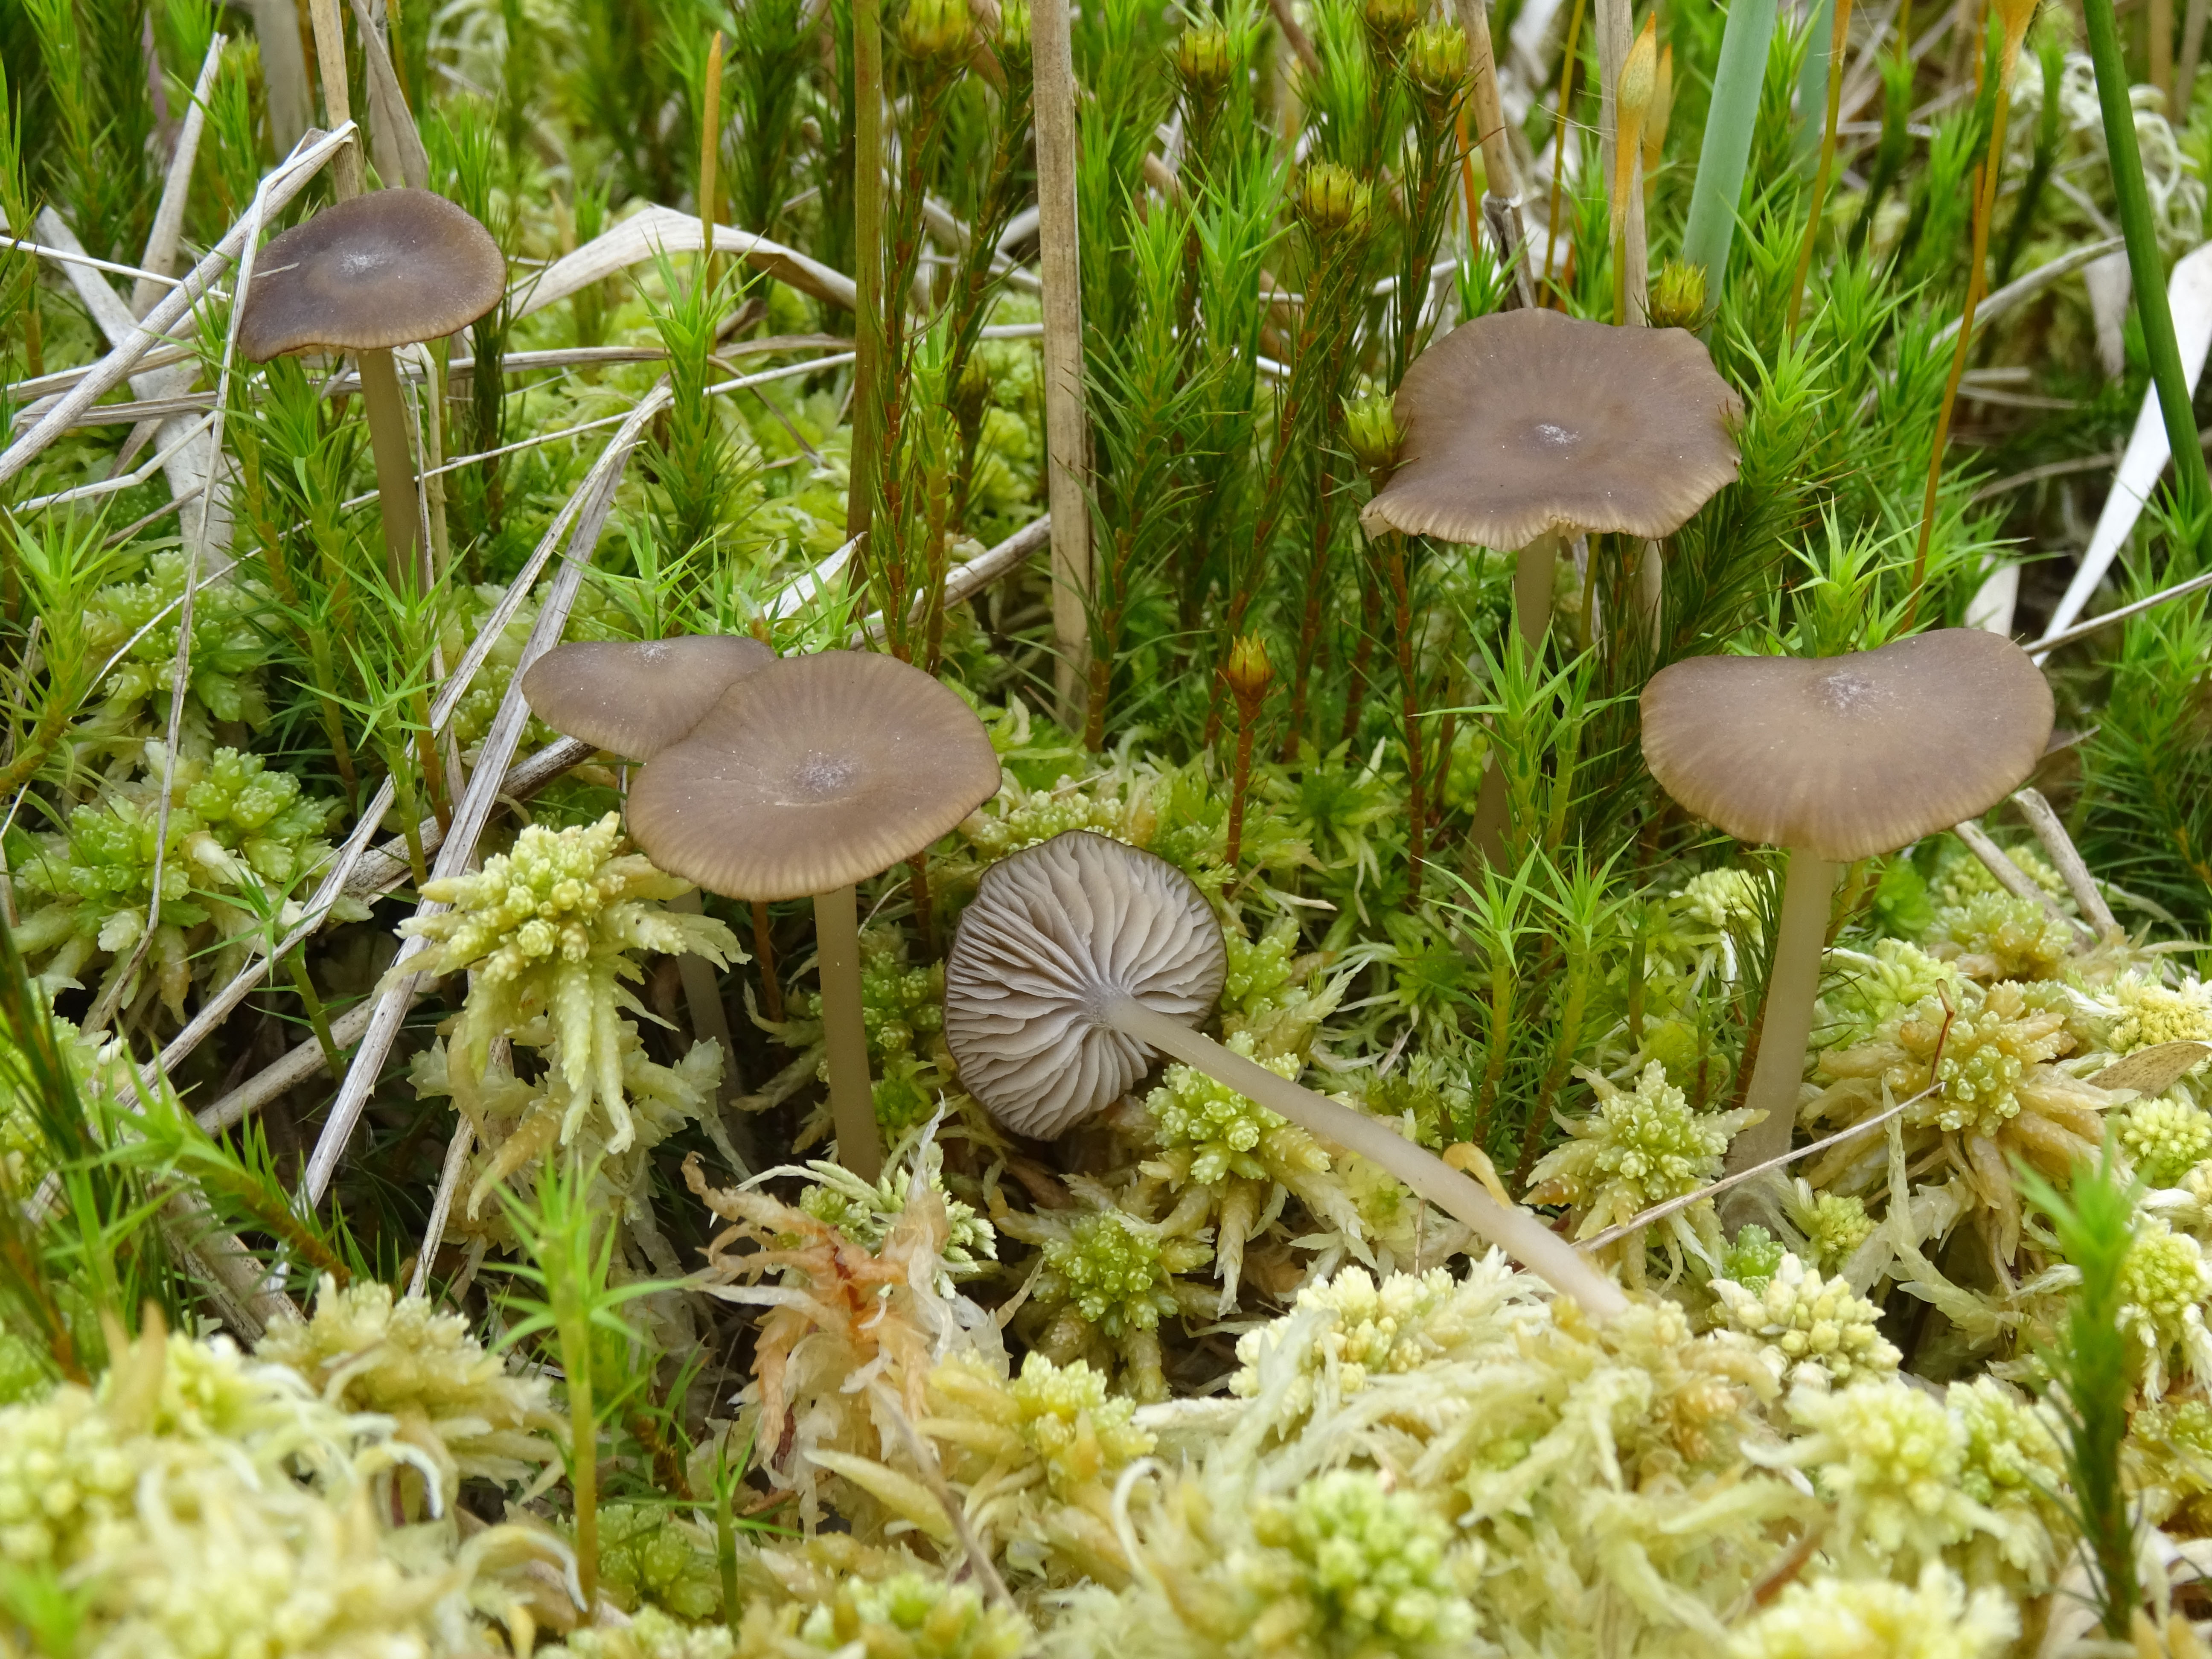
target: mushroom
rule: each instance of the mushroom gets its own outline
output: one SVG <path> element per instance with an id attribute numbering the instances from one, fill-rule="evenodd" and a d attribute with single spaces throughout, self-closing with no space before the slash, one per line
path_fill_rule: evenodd
<path id="1" fill-rule="evenodd" d="M 964 702 L 928 674 L 892 657 L 862 652 L 830 651 L 778 659 L 732 681 L 686 737 L 655 751 L 632 784 L 627 804 L 631 836 L 659 867 L 724 896 L 763 901 L 814 898 L 831 1107 L 841 1160 L 867 1181 L 878 1179 L 883 1158 L 872 1104 L 861 1008 L 855 884 L 925 850 L 999 789 L 999 760 L 981 722 Z"/>
<path id="2" fill-rule="evenodd" d="M 1737 1135 L 1728 1160 L 1731 1174 L 1786 1153 L 1791 1140 L 1838 866 L 1894 849 L 1993 807 L 2027 779 L 2045 750 L 2055 717 L 2051 693 L 2031 657 L 2007 638 L 1979 629 L 1949 629 L 1912 636 L 1871 651 L 1829 659 L 1711 656 L 1684 659 L 1658 672 L 1642 692 L 1643 754 L 1654 778 L 1682 806 L 1739 840 L 1788 848 L 1788 865 L 1757 1054 L 1743 1103 L 1766 1115 Z"/>
<path id="3" fill-rule="evenodd" d="M 539 657 L 523 675 L 522 691 L 536 715 L 557 731 L 633 760 L 644 761 L 690 733 L 731 684 L 775 660 L 769 646 L 748 635 L 694 635 L 639 642 L 587 641 L 562 643 Z"/>
<path id="4" fill-rule="evenodd" d="M 442 197 L 422 190 L 390 188 L 342 201 L 273 239 L 261 252 L 239 324 L 239 345 L 253 362 L 305 351 L 350 351 L 356 358 L 374 459 L 387 559 L 394 586 L 407 586 L 417 521 L 414 472 L 392 348 L 441 337 L 468 325 L 499 304 L 506 289 L 506 261 L 493 237 L 470 214 Z"/>
<path id="5" fill-rule="evenodd" d="M 1018 1133 L 1053 1137 L 1111 1103 L 1149 1070 L 1155 1049 L 1200 1071 L 1328 1141 L 1373 1161 L 1600 1318 L 1626 1306 L 1621 1290 L 1533 1214 L 1499 1202 L 1474 1180 L 1382 1123 L 1281 1078 L 1206 1036 L 1195 1027 L 1211 1011 L 1226 977 L 1226 952 L 1218 921 L 1194 884 L 1166 860 L 1105 836 L 1081 830 L 1065 833 L 994 864 L 963 915 L 945 968 L 945 1035 L 963 1085 L 1001 1122 Z"/>
<path id="6" fill-rule="evenodd" d="M 1559 549 L 1580 534 L 1615 532 L 1651 540 L 1673 534 L 1738 472 L 1733 428 L 1742 415 L 1741 400 L 1713 368 L 1705 347 L 1686 330 L 1611 326 L 1540 309 L 1517 309 L 1468 320 L 1428 349 L 1407 370 L 1394 407 L 1405 436 L 1401 459 L 1389 483 L 1362 509 L 1364 526 L 1516 551 L 1514 607 L 1521 636 L 1532 654 L 1547 632 Z M 1478 845 L 1494 852 L 1504 824 L 1504 780 L 1493 761 L 1486 772 L 1474 823 Z"/>

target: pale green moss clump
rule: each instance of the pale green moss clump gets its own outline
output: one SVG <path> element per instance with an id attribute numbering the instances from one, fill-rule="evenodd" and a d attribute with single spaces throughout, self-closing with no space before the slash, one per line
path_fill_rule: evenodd
<path id="1" fill-rule="evenodd" d="M 2141 1218 L 2122 1270 L 2123 1301 L 2118 1321 L 2129 1339 L 2145 1393 L 2155 1399 L 2178 1371 L 2212 1372 L 2212 1337 L 2207 1334 L 2203 1304 L 2212 1297 L 2212 1265 L 2196 1237 L 2174 1231 L 2160 1217 Z"/>
<path id="2" fill-rule="evenodd" d="M 2038 981 L 2053 978 L 2072 954 L 2073 934 L 2067 922 L 2046 911 L 2038 901 L 1996 891 L 1974 896 L 1961 904 L 1941 908 L 1925 942 L 1935 954 L 1949 961 L 1967 978 L 1983 981 L 2015 980 Z"/>
<path id="3" fill-rule="evenodd" d="M 1834 1522 L 1826 1551 L 1846 1571 L 1887 1571 L 1894 1565 L 1917 1568 L 1979 1533 L 2000 1531 L 1996 1516 L 1965 1492 L 1963 1480 L 1968 1447 L 1967 1426 L 1938 1401 L 1915 1388 L 1869 1380 L 1832 1393 L 1801 1390 L 1791 1401 L 1792 1410 L 1808 1432 L 1792 1447 L 1795 1462 L 1809 1471 L 1821 1496 L 1833 1505 Z"/>
<path id="4" fill-rule="evenodd" d="M 1255 1650 L 1383 1659 L 1452 1651 L 1474 1639 L 1478 1620 L 1465 1592 L 1468 1557 L 1453 1552 L 1451 1527 L 1413 1493 L 1389 1490 L 1374 1470 L 1335 1470 L 1305 1481 L 1288 1500 L 1263 1500 L 1254 1513 L 1253 1531 L 1263 1550 L 1240 1562 L 1242 1583 L 1261 1609 L 1249 1637 Z"/>
<path id="5" fill-rule="evenodd" d="M 2130 976 L 2113 986 L 2112 995 L 2121 1009 L 2106 1037 L 2106 1047 L 2122 1055 L 2171 1041 L 2212 1042 L 2212 987 L 2194 980 L 2182 988 L 2172 988 L 2147 978 Z"/>
<path id="6" fill-rule="evenodd" d="M 714 919 L 665 911 L 660 903 L 690 890 L 690 884 L 659 872 L 642 854 L 622 854 L 618 814 L 611 812 L 593 825 L 561 830 L 526 827 L 508 854 L 492 856 L 477 872 L 431 882 L 423 896 L 453 909 L 407 921 L 400 931 L 434 940 L 432 949 L 407 962 L 402 971 L 441 975 L 473 969 L 476 979 L 449 1041 L 457 1096 L 486 1073 L 492 1041 L 544 1014 L 551 1025 L 548 1059 L 561 1070 L 569 1094 L 559 1138 L 572 1141 L 595 1102 L 607 1120 L 605 1150 L 611 1155 L 625 1152 L 635 1135 L 624 1092 L 620 1010 L 638 1006 L 621 982 L 640 976 L 633 952 L 696 953 L 720 968 L 744 959 L 727 927 Z"/>
<path id="7" fill-rule="evenodd" d="M 957 1281 L 974 1277 L 997 1257 L 996 1231 L 971 1206 L 954 1196 L 945 1185 L 942 1147 L 933 1137 L 924 1142 L 910 1164 L 901 1149 L 894 1149 L 884 1173 L 873 1186 L 842 1165 L 824 1159 L 810 1162 L 804 1170 L 810 1182 L 799 1196 L 799 1207 L 872 1254 L 880 1251 L 893 1229 L 905 1215 L 917 1181 L 932 1191 L 945 1216 L 948 1235 L 940 1250 L 942 1267 L 937 1286 L 939 1294 L 949 1295 Z"/>
<path id="8" fill-rule="evenodd" d="M 462 1314 L 439 1310 L 419 1295 L 397 1298 L 389 1285 L 365 1281 L 342 1290 L 325 1274 L 309 1321 L 281 1319 L 256 1347 L 256 1358 L 282 1364 L 301 1376 L 331 1406 L 391 1418 L 402 1438 L 428 1453 L 438 1468 L 444 1499 L 453 1500 L 460 1478 L 478 1477 L 507 1483 L 526 1480 L 558 1455 L 546 1433 L 559 1425 L 545 1378 L 512 1373 L 502 1358 L 481 1348 Z"/>
<path id="9" fill-rule="evenodd" d="M 416 1659 L 472 1649 L 466 1595 L 479 1550 L 453 1557 L 434 1540 L 401 1559 L 384 1549 L 377 1478 L 401 1463 L 431 1475 L 424 1453 L 398 1437 L 391 1418 L 351 1413 L 317 1397 L 306 1379 L 286 1365 L 246 1358 L 221 1338 L 208 1344 L 164 1334 L 157 1318 L 122 1352 L 95 1389 L 64 1383 L 36 1401 L 0 1409 L 0 1570 L 15 1587 L 73 1585 L 72 1650 L 87 1659 L 178 1655 L 335 1656 L 338 1659 Z M 483 1547 L 498 1547 L 517 1529 L 495 1528 Z"/>
<path id="10" fill-rule="evenodd" d="M 287 924 L 298 912 L 293 890 L 330 857 L 326 832 L 341 804 L 304 795 L 298 780 L 255 756 L 225 748 L 206 759 L 181 759 L 173 770 L 166 851 L 161 859 L 162 913 L 145 965 L 163 1004 L 178 1018 L 194 977 L 228 978 L 259 938 L 263 916 Z M 13 875 L 23 914 L 15 933 L 18 948 L 50 990 L 76 989 L 86 969 L 105 960 L 118 973 L 140 942 L 151 899 L 160 826 L 161 746 L 149 743 L 143 777 L 111 790 L 101 803 L 75 807 L 64 831 L 37 836 L 34 853 L 15 853 Z M 349 903 L 337 919 L 358 920 L 368 912 Z M 199 954 L 211 940 L 222 948 Z"/>
<path id="11" fill-rule="evenodd" d="M 1984 1588 L 1969 1595 L 1956 1574 L 1932 1562 L 1922 1571 L 1917 1589 L 1885 1579 L 1822 1577 L 1788 1586 L 1772 1607 L 1755 1615 L 1728 1643 L 1729 1659 L 1994 1659 L 2018 1633 L 2018 1615 L 2002 1590 Z"/>
<path id="12" fill-rule="evenodd" d="M 1268 1139 L 1288 1140 L 1285 1152 L 1312 1146 L 1311 1138 L 1291 1129 L 1284 1119 L 1196 1069 L 1176 1063 L 1167 1067 L 1161 1086 L 1147 1092 L 1144 1103 L 1163 1148 L 1182 1181 L 1212 1184 L 1233 1175 L 1255 1179 L 1270 1179 L 1269 1164 L 1254 1153 Z M 1295 1055 L 1257 1058 L 1249 1035 L 1232 1036 L 1226 1046 L 1285 1079 L 1295 1080 L 1304 1067 Z"/>
<path id="13" fill-rule="evenodd" d="M 1839 1278 L 1827 1279 L 1786 1253 L 1759 1291 L 1722 1278 L 1710 1283 L 1725 1323 L 1774 1350 L 1792 1381 L 1813 1379 L 1837 1386 L 1895 1372 L 1902 1356 L 1879 1332 L 1881 1310 Z"/>
<path id="14" fill-rule="evenodd" d="M 1718 1176 L 1729 1140 L 1749 1117 L 1747 1112 L 1699 1113 L 1690 1105 L 1684 1091 L 1670 1084 L 1662 1064 L 1647 1063 L 1632 1091 L 1624 1091 L 1595 1073 L 1583 1073 L 1599 1097 L 1595 1111 L 1565 1123 L 1569 1139 L 1540 1159 L 1531 1171 L 1530 1202 L 1569 1205 L 1577 1216 L 1576 1237 L 1587 1237 L 1630 1219 L 1648 1207 L 1692 1192 Z"/>
<path id="15" fill-rule="evenodd" d="M 1064 1302 L 1086 1323 L 1109 1338 L 1155 1328 L 1161 1316 L 1174 1312 L 1176 1304 L 1166 1288 L 1170 1274 L 1157 1233 L 1114 1210 L 1087 1213 L 1074 1223 L 1065 1237 L 1045 1245 L 1043 1273 L 1036 1292 L 1042 1300 Z"/>
<path id="16" fill-rule="evenodd" d="M 2145 1181 L 2156 1187 L 2169 1188 L 2177 1184 L 2190 1170 L 2212 1154 L 2212 1115 L 2187 1099 L 2170 1094 L 2133 1102 L 2113 1121 L 2118 1143 Z"/>

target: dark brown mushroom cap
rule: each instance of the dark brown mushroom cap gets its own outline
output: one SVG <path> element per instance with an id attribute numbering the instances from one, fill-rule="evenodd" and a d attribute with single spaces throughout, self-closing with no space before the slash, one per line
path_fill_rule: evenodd
<path id="1" fill-rule="evenodd" d="M 1707 656 L 1675 662 L 1653 677 L 1642 693 L 1643 753 L 1654 778 L 1684 807 L 1741 841 L 1779 845 L 1840 862 L 1885 853 L 1990 809 L 2027 778 L 2042 754 L 2055 717 L 2051 691 L 2028 654 L 2007 638 L 1978 629 L 1949 629 L 1913 636 L 1873 651 L 1827 659 Z"/>
<path id="2" fill-rule="evenodd" d="M 889 655 L 831 650 L 777 660 L 732 683 L 686 738 L 658 752 L 633 782 L 627 805 L 631 835 L 659 867 L 726 896 L 773 901 L 829 892 L 881 872 L 928 847 L 998 790 L 999 761 L 981 720 L 964 702 L 931 676 Z"/>
<path id="3" fill-rule="evenodd" d="M 434 192 L 390 188 L 339 202 L 270 241 L 258 253 L 239 329 L 239 346 L 254 362 L 295 351 L 386 349 L 442 337 L 477 320 L 501 301 L 507 279 L 505 259 L 489 232 L 466 211 Z"/>
<path id="4" fill-rule="evenodd" d="M 631 759 L 644 761 L 690 733 L 732 682 L 775 660 L 769 646 L 744 635 L 687 635 L 655 641 L 570 641 L 545 653 L 525 672 L 521 688 L 534 714 L 553 729 Z"/>
<path id="5" fill-rule="evenodd" d="M 963 917 L 945 967 L 945 1035 L 963 1086 L 1001 1122 L 1024 1135 L 1054 1138 L 1127 1092 L 1152 1066 L 1148 1049 L 1105 1022 L 1104 1007 L 1120 996 L 1195 1024 L 1210 1012 L 1224 984 L 1227 960 L 1220 925 L 1201 894 L 1180 870 L 1155 855 L 1090 831 L 1070 831 L 1004 860 L 989 868 Z"/>
<path id="6" fill-rule="evenodd" d="M 1738 472 L 1734 429 L 1742 402 L 1713 368 L 1705 347 L 1685 330 L 1610 326 L 1540 309 L 1519 309 L 1468 320 L 1428 349 L 1406 373 L 1395 406 L 1404 439 L 1401 462 L 1388 484 L 1363 510 L 1363 523 L 1459 543 L 1518 550 L 1546 533 L 1620 532 L 1651 538 L 1672 534 Z"/>

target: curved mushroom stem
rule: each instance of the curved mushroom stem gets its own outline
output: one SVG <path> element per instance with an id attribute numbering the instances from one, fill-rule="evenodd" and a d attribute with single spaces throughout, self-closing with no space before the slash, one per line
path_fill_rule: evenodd
<path id="1" fill-rule="evenodd" d="M 369 430 L 379 489 L 379 505 L 391 579 L 396 591 L 410 592 L 419 587 L 413 556 L 417 513 L 414 472 L 405 418 L 392 354 L 389 349 L 364 349 L 356 353 L 356 363 Z"/>
<path id="2" fill-rule="evenodd" d="M 882 1141 L 874 1114 L 862 1006 L 855 890 L 850 885 L 814 896 L 819 975 L 831 1112 L 840 1162 L 872 1185 L 880 1177 L 883 1162 Z"/>
<path id="3" fill-rule="evenodd" d="M 1197 1069 L 1332 1144 L 1367 1158 L 1503 1249 L 1563 1295 L 1573 1297 L 1593 1319 L 1609 1319 L 1628 1306 L 1623 1291 L 1566 1242 L 1527 1211 L 1502 1206 L 1475 1181 L 1384 1125 L 1277 1075 L 1173 1018 L 1126 996 L 1107 1004 L 1099 1012 L 1115 1029 Z"/>
<path id="4" fill-rule="evenodd" d="M 1758 1053 L 1744 1099 L 1746 1107 L 1767 1114 L 1738 1134 L 1730 1146 L 1725 1170 L 1731 1175 L 1787 1152 L 1794 1132 L 1832 901 L 1841 866 L 1802 850 L 1790 852 L 1783 894 L 1780 921 L 1760 1025 Z"/>

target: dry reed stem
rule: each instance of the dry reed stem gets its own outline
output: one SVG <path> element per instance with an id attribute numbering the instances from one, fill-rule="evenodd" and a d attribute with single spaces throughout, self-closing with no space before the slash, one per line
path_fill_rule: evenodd
<path id="1" fill-rule="evenodd" d="M 205 121 L 205 109 L 228 38 L 219 32 L 212 37 L 179 132 L 142 262 L 144 268 L 135 282 L 129 301 L 133 316 L 143 317 L 158 300 L 161 288 L 172 283 L 167 273 L 179 246 L 194 165 Z"/>
<path id="2" fill-rule="evenodd" d="M 251 209 L 129 335 L 79 380 L 30 430 L 0 453 L 0 483 L 5 483 L 71 426 L 83 412 L 129 377 L 142 358 L 210 294 L 221 270 L 237 261 L 246 238 Z M 318 135 L 313 143 L 293 155 L 263 182 L 264 212 L 271 216 L 287 205 L 351 137 L 350 125 L 337 132 Z"/>
<path id="3" fill-rule="evenodd" d="M 1077 220 L 1077 100 L 1068 0 L 1037 0 L 1032 9 L 1035 141 L 1038 173 L 1039 273 L 1042 284 L 1048 496 L 1051 531 L 1055 688 L 1059 720 L 1071 731 L 1083 729 L 1081 702 L 1088 679 L 1089 606 L 1093 584 L 1089 497 L 1090 434 L 1084 398 L 1079 243 Z"/>
<path id="4" fill-rule="evenodd" d="M 365 185 L 357 129 L 352 129 L 345 40 L 343 22 L 335 0 L 307 0 L 312 24 L 325 113 L 333 131 L 349 130 L 349 141 L 332 162 L 333 189 L 337 200 L 344 201 L 360 196 Z"/>
<path id="5" fill-rule="evenodd" d="M 477 772 L 457 809 L 432 873 L 434 879 L 456 876 L 467 867 L 496 799 L 498 784 L 530 714 L 520 682 L 530 664 L 560 639 L 629 459 L 641 441 L 650 420 L 671 400 L 665 380 L 641 402 L 609 444 L 541 543 L 536 561 L 549 557 L 565 520 L 572 517 L 576 527 L 480 751 Z M 393 965 L 395 975 L 371 1003 L 374 1012 L 307 1166 L 301 1188 L 307 1204 L 320 1204 L 411 1002 L 417 977 L 396 971 L 429 945 L 418 935 L 407 939 Z M 447 908 L 427 900 L 417 906 L 417 916 L 434 915 Z M 508 597 L 515 601 L 527 589 L 520 575 Z"/>

